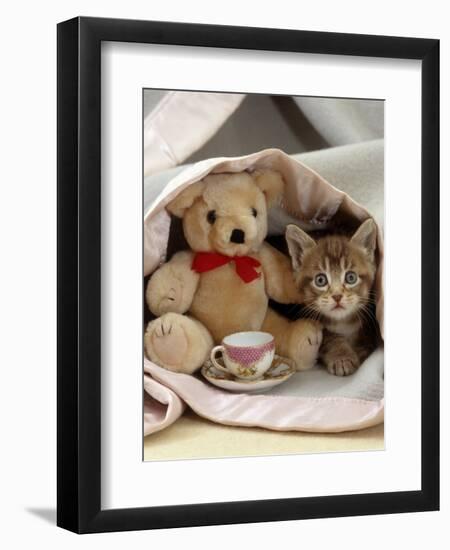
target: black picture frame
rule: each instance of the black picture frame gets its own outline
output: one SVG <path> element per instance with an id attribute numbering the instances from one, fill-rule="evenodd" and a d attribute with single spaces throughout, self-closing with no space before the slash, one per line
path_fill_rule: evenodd
<path id="1" fill-rule="evenodd" d="M 439 510 L 439 40 L 194 24 L 77 17 L 59 24 L 57 29 L 58 51 L 58 122 L 57 131 L 58 153 L 58 277 L 57 524 L 74 532 L 85 533 L 285 520 Z M 100 117 L 101 109 L 100 74 L 100 51 L 102 41 L 110 41 L 296 52 L 421 60 L 422 64 L 422 244 L 422 358 L 421 490 L 415 491 L 216 503 L 105 510 L 101 510 L 101 426 L 100 405 L 101 383 L 100 355 L 101 327 L 101 246 L 100 223 L 101 188 Z"/>

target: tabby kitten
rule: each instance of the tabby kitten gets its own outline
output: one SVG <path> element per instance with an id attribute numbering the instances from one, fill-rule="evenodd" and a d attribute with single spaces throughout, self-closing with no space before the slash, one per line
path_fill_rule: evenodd
<path id="1" fill-rule="evenodd" d="M 376 269 L 375 259 L 376 239 L 376 225 L 372 219 L 367 219 L 357 230 L 351 238 L 340 235 L 325 236 L 315 240 L 295 225 L 287 225 L 286 238 L 297 283 L 304 298 L 305 313 L 322 322 L 324 328 L 323 339 L 319 352 L 319 358 L 331 374 L 339 376 L 351 375 L 376 347 L 378 330 L 373 311 L 374 302 L 372 290 Z"/>

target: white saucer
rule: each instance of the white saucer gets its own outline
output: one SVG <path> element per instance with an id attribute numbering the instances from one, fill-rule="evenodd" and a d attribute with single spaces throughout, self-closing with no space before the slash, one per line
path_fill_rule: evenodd
<path id="1" fill-rule="evenodd" d="M 292 376 L 296 370 L 294 362 L 290 359 L 275 355 L 272 365 L 264 374 L 262 378 L 246 381 L 238 378 L 231 374 L 226 373 L 214 367 L 210 360 L 206 361 L 201 370 L 202 375 L 212 384 L 223 389 L 234 392 L 242 392 L 247 393 L 252 392 L 265 391 L 284 382 Z M 215 359 L 221 364 L 223 364 L 221 358 Z"/>

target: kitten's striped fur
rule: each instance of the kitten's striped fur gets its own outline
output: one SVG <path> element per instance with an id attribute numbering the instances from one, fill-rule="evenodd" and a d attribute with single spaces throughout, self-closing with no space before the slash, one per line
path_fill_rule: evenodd
<path id="1" fill-rule="evenodd" d="M 318 356 L 331 374 L 342 376 L 352 374 L 374 349 L 377 343 L 378 327 L 374 313 L 374 295 L 372 290 L 376 269 L 375 257 L 376 243 L 376 226 L 372 219 L 367 219 L 357 230 L 352 237 L 341 235 L 328 235 L 315 240 L 295 225 L 288 225 L 286 232 L 286 238 L 298 286 L 304 298 L 304 311 L 309 316 L 322 322 L 324 329 L 323 341 Z"/>

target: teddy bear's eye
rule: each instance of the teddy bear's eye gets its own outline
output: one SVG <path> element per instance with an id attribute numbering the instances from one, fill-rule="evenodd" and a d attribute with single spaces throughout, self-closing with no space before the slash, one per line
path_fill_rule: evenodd
<path id="1" fill-rule="evenodd" d="M 254 208 L 252 208 L 251 211 L 252 211 L 252 215 L 255 217 L 257 217 L 257 213 L 258 214 L 256 209 Z"/>
<path id="2" fill-rule="evenodd" d="M 216 219 L 216 214 L 215 210 L 212 210 L 207 213 L 207 219 L 208 223 L 213 224 L 215 223 Z"/>

